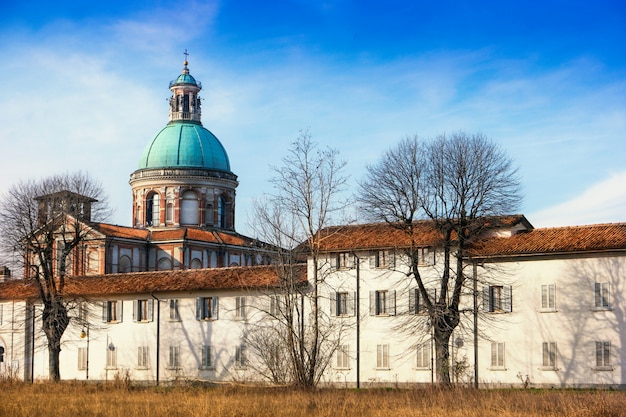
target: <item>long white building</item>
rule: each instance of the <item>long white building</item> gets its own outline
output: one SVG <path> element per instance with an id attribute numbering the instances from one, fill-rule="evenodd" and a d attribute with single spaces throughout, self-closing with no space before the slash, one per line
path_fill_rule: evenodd
<path id="1" fill-rule="evenodd" d="M 219 140 L 201 124 L 199 93 L 201 86 L 190 74 L 185 61 L 182 73 L 172 84 L 168 125 L 149 142 L 130 181 L 133 195 L 133 227 L 87 222 L 91 232 L 72 257 L 65 289 L 72 306 L 70 327 L 64 333 L 60 362 L 62 379 L 103 380 L 122 378 L 153 383 L 180 379 L 267 382 L 260 359 L 248 344 L 250 333 L 280 324 L 274 317 L 280 300 L 279 276 L 270 262 L 273 248 L 235 232 L 235 192 L 238 177 L 230 171 L 229 157 Z M 489 387 L 507 386 L 626 386 L 626 352 L 626 223 L 537 229 L 523 216 L 516 214 L 492 229 L 467 263 L 473 274 L 464 291 L 462 319 L 451 340 L 451 368 L 454 381 Z M 325 278 L 320 288 L 321 319 L 329 336 L 329 360 L 320 382 L 340 386 L 427 384 L 436 382 L 432 335 L 413 282 L 409 277 L 403 239 L 385 223 L 334 227 L 331 239 L 325 239 L 319 271 Z M 28 380 L 48 379 L 48 355 L 40 321 L 41 308 L 36 288 L 28 275 L 12 277 L 7 269 L 0 270 L 0 373 Z M 435 235 L 424 222 L 421 273 L 430 291 L 437 291 L 442 265 Z M 304 289 L 316 266 L 310 260 L 297 271 Z M 476 297 L 477 323 L 474 327 L 474 293 Z M 38 200 L 45 207 L 47 195 Z"/>

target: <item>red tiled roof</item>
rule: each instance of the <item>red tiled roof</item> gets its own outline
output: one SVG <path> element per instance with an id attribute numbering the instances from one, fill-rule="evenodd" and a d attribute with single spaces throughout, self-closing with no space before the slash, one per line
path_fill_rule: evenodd
<path id="1" fill-rule="evenodd" d="M 185 239 L 218 244 L 224 244 L 236 246 L 247 246 L 257 241 L 235 232 L 228 232 L 213 230 L 205 230 L 194 228 L 188 228 L 158 229 L 152 230 L 113 225 L 104 223 L 91 223 L 90 226 L 95 230 L 107 236 L 112 237 L 135 239 L 155 243 L 172 240 L 183 240 Z"/>
<path id="2" fill-rule="evenodd" d="M 569 252 L 598 251 L 626 249 L 626 223 L 614 223 L 583 226 L 535 229 L 531 231 L 518 233 L 510 237 L 501 237 L 486 239 L 476 243 L 473 250 L 475 257 L 485 257 L 532 254 L 565 253 Z"/>
<path id="3" fill-rule="evenodd" d="M 90 223 L 90 226 L 97 231 L 107 236 L 110 236 L 124 238 L 130 238 L 134 239 L 147 240 L 149 235 L 149 231 L 145 229 L 139 229 L 130 227 L 107 224 L 108 223 Z"/>
<path id="4" fill-rule="evenodd" d="M 400 247 L 406 247 L 410 245 L 409 237 L 401 230 L 388 223 L 376 223 L 331 227 L 324 229 L 321 233 L 321 243 L 320 250 L 325 251 L 334 251 L 368 249 L 378 249 Z M 415 221 L 414 226 L 415 243 L 419 246 L 436 246 L 442 239 L 442 235 L 434 226 L 433 221 Z M 485 219 L 484 227 L 511 227 L 523 221 L 529 228 L 533 228 L 523 215 L 510 215 L 512 216 L 491 217 Z"/>
<path id="5" fill-rule="evenodd" d="M 256 266 L 254 267 L 245 267 L 194 269 L 173 271 L 166 271 L 114 274 L 80 277 L 71 277 L 66 280 L 65 292 L 68 297 L 113 295 L 143 293 L 237 289 L 259 289 L 276 287 L 278 283 L 278 276 L 274 266 Z M 24 280 L 10 280 L 0 284 L 0 298 L 5 300 L 30 298 L 38 296 L 36 287 L 32 281 Z M 306 264 L 296 266 L 296 272 L 302 282 L 306 282 Z"/>

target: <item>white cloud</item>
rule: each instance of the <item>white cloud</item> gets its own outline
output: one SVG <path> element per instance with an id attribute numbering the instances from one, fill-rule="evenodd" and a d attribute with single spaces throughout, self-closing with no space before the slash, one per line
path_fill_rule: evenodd
<path id="1" fill-rule="evenodd" d="M 618 222 L 626 222 L 626 170 L 613 174 L 592 186 L 573 199 L 528 215 L 529 221 L 536 227 L 549 227 Z"/>

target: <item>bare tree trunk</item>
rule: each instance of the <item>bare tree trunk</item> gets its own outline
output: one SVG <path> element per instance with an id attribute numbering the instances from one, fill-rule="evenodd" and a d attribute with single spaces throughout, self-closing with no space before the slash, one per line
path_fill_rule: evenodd
<path id="1" fill-rule="evenodd" d="M 49 379 L 56 382 L 60 381 L 60 363 L 61 341 L 64 332 L 68 326 L 70 319 L 65 305 L 62 300 L 55 300 L 49 302 L 45 302 L 42 319 L 43 330 L 46 335 L 49 355 Z"/>
<path id="2" fill-rule="evenodd" d="M 436 368 L 437 382 L 443 386 L 451 386 L 450 369 L 450 361 L 449 342 L 453 329 L 447 329 L 447 327 L 444 323 L 443 328 L 439 325 L 436 325 L 434 331 L 436 362 Z"/>

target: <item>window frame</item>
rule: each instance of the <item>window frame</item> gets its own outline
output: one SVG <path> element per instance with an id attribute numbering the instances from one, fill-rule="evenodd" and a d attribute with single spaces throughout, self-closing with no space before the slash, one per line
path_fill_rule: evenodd
<path id="1" fill-rule="evenodd" d="M 238 320 L 246 320 L 247 318 L 247 301 L 246 296 L 236 296 L 235 299 L 235 319 Z"/>
<path id="2" fill-rule="evenodd" d="M 87 348 L 85 347 L 78 347 L 77 352 L 77 369 L 81 371 L 86 370 L 87 370 L 88 365 Z"/>
<path id="3" fill-rule="evenodd" d="M 281 309 L 280 308 L 280 295 L 276 294 L 270 294 L 269 297 L 268 314 L 270 318 L 275 319 L 279 318 Z"/>
<path id="4" fill-rule="evenodd" d="M 483 311 L 491 313 L 509 313 L 513 312 L 512 291 L 512 286 L 502 285 L 489 285 L 483 287 Z"/>
<path id="5" fill-rule="evenodd" d="M 594 370 L 613 370 L 611 358 L 611 341 L 595 341 L 595 363 Z"/>
<path id="6" fill-rule="evenodd" d="M 219 297 L 215 296 L 210 296 L 206 297 L 196 297 L 196 319 L 200 321 L 213 321 L 218 319 L 219 309 Z"/>
<path id="7" fill-rule="evenodd" d="M 118 368 L 117 361 L 117 348 L 115 347 L 111 348 L 111 346 L 107 346 L 106 349 L 106 363 L 105 368 L 108 369 L 116 369 Z"/>
<path id="8" fill-rule="evenodd" d="M 505 342 L 491 342 L 490 369 L 495 370 L 506 370 L 505 353 Z"/>
<path id="9" fill-rule="evenodd" d="M 432 345 L 431 340 L 420 343 L 416 346 L 416 369 L 421 370 L 428 370 L 432 369 Z"/>
<path id="10" fill-rule="evenodd" d="M 390 269 L 395 268 L 396 258 L 395 251 L 391 250 L 382 250 L 382 249 L 374 252 L 370 257 L 370 268 L 377 269 Z"/>
<path id="11" fill-rule="evenodd" d="M 383 317 L 388 316 L 392 316 L 396 315 L 396 290 L 376 290 L 374 291 L 370 291 L 370 316 L 379 316 Z"/>
<path id="12" fill-rule="evenodd" d="M 542 342 L 542 370 L 557 370 L 557 362 L 558 356 L 557 343 L 553 341 Z"/>
<path id="13" fill-rule="evenodd" d="M 611 310 L 610 293 L 610 284 L 607 280 L 602 282 L 594 282 L 594 310 Z"/>
<path id="14" fill-rule="evenodd" d="M 556 284 L 541 284 L 541 311 L 548 312 L 556 311 Z"/>
<path id="15" fill-rule="evenodd" d="M 154 299 L 140 299 L 138 300 L 133 300 L 133 321 L 139 323 L 145 323 L 152 322 L 154 318 Z"/>
<path id="16" fill-rule="evenodd" d="M 248 367 L 247 347 L 245 344 L 241 344 L 237 346 L 236 345 L 234 363 L 235 368 L 240 369 L 244 369 Z"/>
<path id="17" fill-rule="evenodd" d="M 348 270 L 354 268 L 354 255 L 349 252 L 337 252 L 331 255 L 331 259 L 334 269 L 341 270 Z"/>
<path id="18" fill-rule="evenodd" d="M 201 346 L 200 367 L 200 369 L 206 370 L 210 369 L 214 369 L 214 365 L 212 355 L 212 346 L 207 344 L 205 344 Z"/>
<path id="19" fill-rule="evenodd" d="M 418 253 L 418 266 L 431 266 L 435 265 L 435 252 L 433 248 L 429 247 L 422 247 L 417 249 Z"/>
<path id="20" fill-rule="evenodd" d="M 179 308 L 180 304 L 180 300 L 178 299 L 170 299 L 169 302 L 169 321 L 174 322 L 180 322 L 181 320 L 180 312 Z"/>
<path id="21" fill-rule="evenodd" d="M 149 354 L 149 347 L 147 346 L 139 346 L 137 352 L 137 364 L 136 368 L 139 369 L 149 369 L 150 367 Z"/>
<path id="22" fill-rule="evenodd" d="M 376 347 L 376 370 L 387 370 L 391 369 L 390 364 L 390 357 L 389 352 L 390 344 L 378 344 Z"/>
<path id="23" fill-rule="evenodd" d="M 355 312 L 355 303 L 356 297 L 355 293 L 343 290 L 331 292 L 330 297 L 331 316 L 336 317 L 349 317 L 354 316 Z"/>
<path id="24" fill-rule="evenodd" d="M 176 370 L 181 368 L 181 364 L 180 345 L 170 345 L 169 347 L 167 368 L 170 369 Z"/>
<path id="25" fill-rule="evenodd" d="M 338 344 L 335 354 L 335 369 L 350 369 L 349 344 Z"/>
<path id="26" fill-rule="evenodd" d="M 110 324 L 115 324 L 123 322 L 123 300 L 108 300 L 103 302 L 103 311 L 102 318 L 103 322 Z"/>

